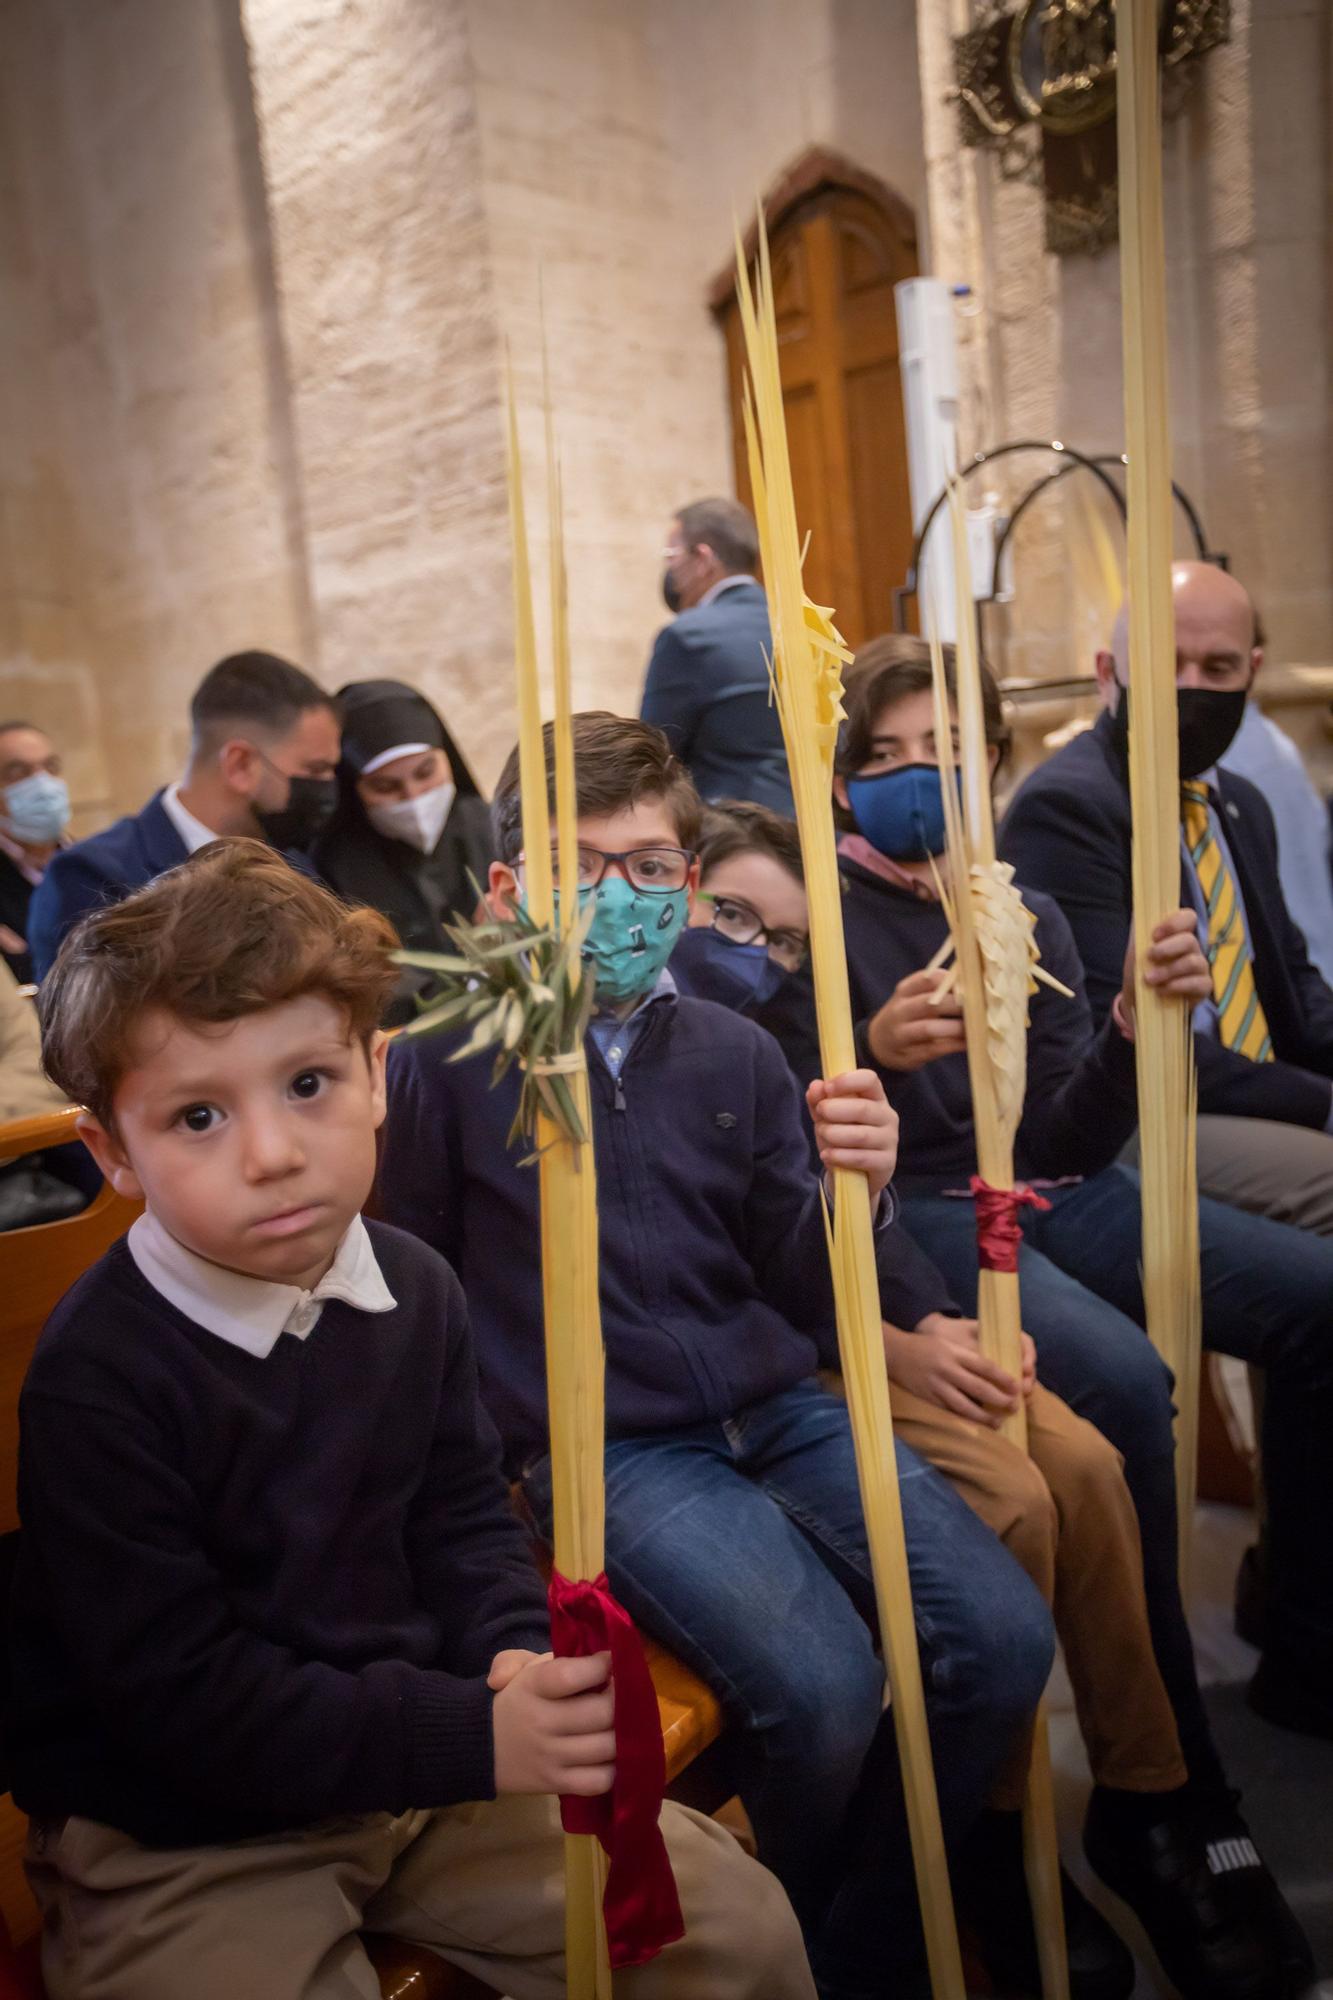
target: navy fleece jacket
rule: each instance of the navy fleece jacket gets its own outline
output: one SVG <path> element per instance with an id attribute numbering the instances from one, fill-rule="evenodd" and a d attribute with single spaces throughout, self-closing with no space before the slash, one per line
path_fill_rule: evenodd
<path id="1" fill-rule="evenodd" d="M 1036 938 L 1044 968 L 1074 992 L 1070 1000 L 1040 984 L 1030 1003 L 1027 1094 L 1015 1150 L 1016 1172 L 1029 1179 L 1088 1176 L 1111 1164 L 1137 1125 L 1134 1049 L 1109 1018 L 1095 1031 L 1086 999 L 1082 971 L 1068 923 L 1051 898 L 1024 889 L 1024 899 L 1036 919 Z M 905 977 L 924 968 L 947 936 L 946 914 L 935 900 L 921 900 L 851 862 L 843 859 L 845 935 L 859 1059 L 877 1070 L 867 1039 L 868 1023 Z M 878 1071 L 901 1121 L 897 1184 L 904 1193 L 965 1184 L 976 1169 L 975 1137 L 966 1056 L 961 1054 L 937 1059 L 916 1072 Z M 818 1054 L 811 989 L 804 975 L 792 979 L 759 1018 L 781 1042 L 800 1081 L 817 1073 Z"/>
<path id="2" fill-rule="evenodd" d="M 607 1433 L 622 1436 L 677 1428 L 725 1416 L 795 1384 L 837 1357 L 821 1194 L 802 1125 L 801 1101 L 780 1049 L 758 1026 L 708 1001 L 670 997 L 652 1006 L 616 1080 L 588 1041 L 599 1210 Z M 485 1396 L 515 1471 L 546 1448 L 538 1177 L 506 1143 L 520 1088 L 514 1071 L 492 1090 L 488 1056 L 448 1063 L 448 1041 L 430 1037 L 394 1043 L 389 1056 L 389 1110 L 380 1185 L 381 1212 L 443 1252 L 465 1284 Z M 939 1274 L 892 1223 L 876 1233 L 883 1313 L 898 1325 L 913 1327 L 930 1311 L 953 1310 Z"/>

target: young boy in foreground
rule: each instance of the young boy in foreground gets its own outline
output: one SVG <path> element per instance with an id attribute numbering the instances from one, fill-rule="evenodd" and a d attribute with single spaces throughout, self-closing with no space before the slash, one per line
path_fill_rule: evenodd
<path id="1" fill-rule="evenodd" d="M 439 1256 L 389 1227 L 361 1221 L 385 1099 L 378 1017 L 395 980 L 384 919 L 348 909 L 254 842 L 223 842 L 72 932 L 42 992 L 47 1067 L 86 1110 L 81 1133 L 118 1192 L 147 1202 L 146 1214 L 62 1301 L 40 1340 L 21 1402 L 21 1546 L 14 1606 L 13 1794 L 32 1819 L 28 1872 L 44 1914 L 43 1971 L 49 2000 L 377 2000 L 381 1987 L 358 1936 L 363 1927 L 423 1944 L 519 2000 L 564 1994 L 562 1845 L 553 1793 L 600 1794 L 611 1784 L 614 1750 L 608 1658 L 551 1659 L 543 1588 L 509 1504 L 495 1434 L 481 1408 L 462 1292 Z M 776 1883 L 708 1821 L 667 1805 L 662 1818 L 688 1935 L 616 1985 L 643 2000 L 814 1994 L 794 1919 Z"/>
<path id="2" fill-rule="evenodd" d="M 773 1038 L 721 1006 L 678 996 L 664 965 L 681 932 L 694 885 L 701 802 L 659 730 L 608 714 L 574 717 L 581 901 L 595 901 L 585 947 L 598 977 L 587 1043 L 598 1188 L 607 1424 L 607 1572 L 626 1608 L 715 1688 L 740 1739 L 740 1788 L 763 1858 L 781 1878 L 805 1927 L 824 2000 L 907 2000 L 925 1989 L 913 1875 L 874 1628 L 874 1597 L 847 1407 L 814 1378 L 837 1355 L 825 1225 L 795 1087 Z M 488 1057 L 449 1062 L 450 1046 L 429 1038 L 394 1045 L 382 1183 L 383 1212 L 449 1255 L 468 1288 L 484 1394 L 540 1522 L 549 1526 L 551 1489 L 542 1359 L 538 1178 L 506 1144 L 519 1086 L 512 1072 L 492 1091 Z M 1029 1579 L 936 1472 L 900 1447 L 899 1474 L 929 1718 L 946 1838 L 964 1835 L 1044 1687 L 1051 1654 L 1049 1619 Z M 877 1251 L 884 1311 L 913 1325 L 948 1297 L 891 1219 L 896 1126 L 877 1079 L 860 1072 L 811 1084 L 810 1099 L 824 1163 L 862 1171 L 879 1208 Z M 492 903 L 504 910 L 523 897 L 521 806 L 516 755 L 498 782 Z"/>

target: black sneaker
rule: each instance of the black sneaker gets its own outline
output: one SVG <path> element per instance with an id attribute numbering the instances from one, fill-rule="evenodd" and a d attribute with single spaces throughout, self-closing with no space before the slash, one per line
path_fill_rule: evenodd
<path id="1" fill-rule="evenodd" d="M 1094 1790 L 1084 1830 L 1085 1854 L 1099 1878 L 1135 1911 L 1167 1974 L 1186 2000 L 1292 2000 L 1313 1980 L 1314 1968 L 1305 1939 L 1238 1814 L 1231 1810 L 1212 1818 L 1197 1807 L 1184 1809 L 1150 1827 L 1135 1830 L 1108 1809 Z"/>
<path id="2" fill-rule="evenodd" d="M 1285 1994 L 1296 2000 L 1315 1984 L 1316 1968 L 1311 1947 L 1281 1889 L 1254 1845 L 1247 1823 L 1235 1807 L 1233 1798 L 1211 1810 L 1204 1808 L 1199 1816 L 1210 1870 L 1219 1881 L 1238 1916 L 1247 1917 L 1263 1940 L 1266 1957 L 1281 1970 Z"/>
<path id="3" fill-rule="evenodd" d="M 959 1912 L 972 1931 L 979 1956 L 996 1994 L 1007 2000 L 1042 2000 L 1039 1959 L 1023 1864 L 1021 1818 L 1017 1813 L 988 1812 L 968 1843 L 957 1872 Z M 1061 1881 L 1071 2000 L 1127 2000 L 1135 1985 L 1135 1965 L 1127 1946 L 1061 1868 Z"/>

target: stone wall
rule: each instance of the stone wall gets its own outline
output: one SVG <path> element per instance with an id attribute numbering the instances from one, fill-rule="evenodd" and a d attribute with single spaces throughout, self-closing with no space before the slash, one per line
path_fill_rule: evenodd
<path id="1" fill-rule="evenodd" d="M 496 313 L 513 350 L 531 471 L 541 474 L 538 290 L 540 268 L 565 485 L 576 701 L 625 709 L 636 705 L 648 646 L 664 615 L 658 591 L 665 529 L 674 508 L 707 492 L 733 489 L 722 337 L 705 302 L 711 282 L 732 257 L 733 221 L 810 145 L 834 145 L 917 201 L 923 193 L 911 0 L 674 0 L 664 7 L 639 0 L 570 0 L 545 11 L 524 0 L 470 0 L 471 42 Z M 543 508 L 532 536 L 539 570 L 544 560 Z"/>
<path id="2" fill-rule="evenodd" d="M 315 623 L 314 661 L 328 686 L 384 674 L 416 682 L 445 709 L 467 752 L 492 772 L 504 747 L 495 717 L 496 689 L 506 686 L 509 625 L 498 340 L 482 194 L 476 97 L 463 0 L 243 0 L 270 220 Z"/>
<path id="3" fill-rule="evenodd" d="M 132 806 L 181 762 L 187 693 L 213 657 L 243 643 L 292 653 L 334 686 L 349 677 L 393 672 L 418 681 L 441 704 L 484 778 L 493 778 L 512 734 L 509 591 L 501 397 L 503 341 L 511 344 L 527 455 L 538 588 L 544 591 L 539 271 L 565 481 L 577 700 L 632 708 L 660 609 L 660 549 L 673 507 L 732 480 L 721 340 L 705 298 L 730 253 L 732 220 L 810 144 L 836 145 L 919 203 L 923 191 L 911 0 L 679 0 L 665 7 L 638 0 L 195 0 L 0 0 L 7 116 L 0 199 L 12 284 L 0 333 L 0 462 L 5 466 L 0 676 L 70 747 L 82 820 Z"/>
<path id="4" fill-rule="evenodd" d="M 545 567 L 538 271 L 565 482 L 577 700 L 632 708 L 660 609 L 660 549 L 671 509 L 732 479 L 722 345 L 706 296 L 730 255 L 732 222 L 811 145 L 832 146 L 898 189 L 919 214 L 924 264 L 974 289 L 960 313 L 967 445 L 1031 429 L 1114 450 L 1121 438 L 1116 256 L 1055 261 L 1042 253 L 1040 196 L 955 145 L 947 39 L 962 1 L 903 0 L 195 0 L 0 0 L 6 59 L 0 74 L 0 702 L 49 723 L 69 747 L 82 824 L 133 805 L 180 764 L 187 694 L 209 661 L 236 645 L 264 644 L 304 661 L 331 686 L 356 675 L 403 674 L 435 696 L 488 782 L 512 737 L 508 544 L 503 473 L 503 349 L 509 341 L 521 406 L 539 588 Z M 1177 464 L 1211 532 L 1262 599 L 1279 658 L 1332 656 L 1328 395 L 1330 22 L 1322 0 L 1232 0 L 1236 31 L 1167 138 Z M 1021 535 L 1018 601 L 990 635 L 1007 669 L 1049 675 L 1084 662 L 1105 611 L 1083 515 L 1052 508 Z"/>
<path id="5" fill-rule="evenodd" d="M 3 192 L 6 233 L 21 251 L 19 289 L 5 288 L 5 402 L 0 418 L 12 587 L 4 595 L 21 620 L 0 669 L 71 752 L 75 795 L 85 817 L 104 818 L 174 771 L 184 751 L 187 695 L 211 659 L 239 645 L 262 643 L 301 655 L 310 639 L 283 443 L 286 409 L 241 46 L 234 9 L 208 1 L 116 0 L 91 9 L 74 0 L 9 0 L 0 13 L 9 169 Z"/>

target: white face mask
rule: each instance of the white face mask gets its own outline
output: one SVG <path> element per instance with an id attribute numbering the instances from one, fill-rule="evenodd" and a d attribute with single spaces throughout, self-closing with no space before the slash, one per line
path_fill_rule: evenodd
<path id="1" fill-rule="evenodd" d="M 437 845 L 457 794 L 456 784 L 446 781 L 409 799 L 366 806 L 367 817 L 374 828 L 387 838 L 403 842 L 428 855 Z"/>

